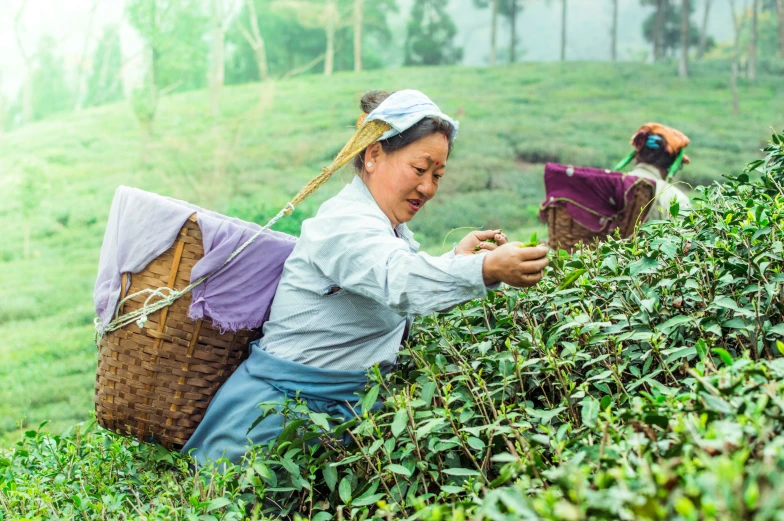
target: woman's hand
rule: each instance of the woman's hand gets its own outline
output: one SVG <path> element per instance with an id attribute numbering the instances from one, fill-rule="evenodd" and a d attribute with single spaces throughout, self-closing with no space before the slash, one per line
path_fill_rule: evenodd
<path id="1" fill-rule="evenodd" d="M 465 236 L 457 245 L 455 251 L 455 255 L 469 255 L 480 252 L 483 253 L 494 250 L 500 246 L 507 243 L 507 237 L 499 230 L 486 230 L 482 231 L 474 231 Z M 490 242 L 484 242 L 493 239 L 497 244 Z"/>
<path id="2" fill-rule="evenodd" d="M 550 263 L 546 257 L 549 248 L 545 246 L 525 247 L 520 242 L 512 242 L 496 248 L 485 256 L 482 268 L 485 285 L 490 285 L 500 282 L 516 287 L 530 287 L 536 285 L 542 278 L 544 268 Z"/>

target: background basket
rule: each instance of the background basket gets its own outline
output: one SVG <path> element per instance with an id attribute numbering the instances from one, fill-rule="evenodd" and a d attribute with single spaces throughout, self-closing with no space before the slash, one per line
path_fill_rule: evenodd
<path id="1" fill-rule="evenodd" d="M 562 249 L 572 252 L 579 242 L 589 246 L 597 244 L 609 234 L 614 233 L 614 230 L 606 232 L 595 232 L 584 227 L 574 220 L 563 206 L 559 204 L 554 204 L 546 209 L 546 221 L 548 225 L 548 245 L 555 250 Z M 622 238 L 627 238 L 631 236 L 638 222 L 644 221 L 650 209 L 649 203 L 654 199 L 654 186 L 648 183 L 639 183 L 631 187 L 630 200 L 626 207 L 619 216 L 617 224 Z"/>
<path id="2" fill-rule="evenodd" d="M 105 334 L 100 342 L 95 391 L 96 417 L 100 425 L 117 433 L 136 437 L 141 441 L 154 441 L 170 449 L 180 448 L 190 437 L 201 420 L 210 401 L 219 388 L 247 356 L 249 342 L 262 336 L 259 331 L 220 332 L 206 321 L 187 318 L 192 297 L 189 292 L 169 306 L 150 314 L 143 330 L 134 323 Z M 172 247 L 154 260 L 141 272 L 132 276 L 129 292 L 123 291 L 120 299 L 146 288 L 183 288 L 189 284 L 191 269 L 204 255 L 201 233 L 194 214 L 186 221 Z M 146 296 L 141 295 L 126 302 L 120 314 L 142 307 Z M 123 273 L 122 288 L 126 285 L 127 275 Z"/>

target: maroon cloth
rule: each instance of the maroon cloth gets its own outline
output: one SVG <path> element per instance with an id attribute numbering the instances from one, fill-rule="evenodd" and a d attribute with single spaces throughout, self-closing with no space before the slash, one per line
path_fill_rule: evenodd
<path id="1" fill-rule="evenodd" d="M 631 188 L 638 183 L 648 183 L 655 188 L 655 182 L 651 180 L 613 171 L 587 167 L 577 167 L 552 163 L 547 163 L 545 167 L 545 182 L 546 198 L 541 207 L 540 218 L 546 220 L 546 209 L 554 205 L 562 206 L 573 219 L 586 228 L 595 232 L 611 231 L 617 227 L 618 216 L 631 200 Z"/>

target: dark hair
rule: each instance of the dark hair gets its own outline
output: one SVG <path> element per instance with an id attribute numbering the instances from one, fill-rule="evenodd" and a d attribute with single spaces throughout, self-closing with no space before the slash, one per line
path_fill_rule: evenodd
<path id="1" fill-rule="evenodd" d="M 676 159 L 676 154 L 671 154 L 666 151 L 663 137 L 658 134 L 644 132 L 635 137 L 635 145 L 641 145 L 636 155 L 637 162 L 653 165 L 658 168 L 663 172 L 666 172 Z M 658 148 L 648 148 L 647 143 L 649 136 L 658 136 L 660 144 Z"/>
<path id="2" fill-rule="evenodd" d="M 423 119 L 402 133 L 385 140 L 379 141 L 385 153 L 391 153 L 402 149 L 416 141 L 437 133 L 441 133 L 447 138 L 448 146 L 448 155 L 452 153 L 453 141 L 452 137 L 454 130 L 453 125 L 449 122 L 436 117 L 429 117 Z M 379 90 L 372 90 L 364 94 L 360 102 L 360 108 L 366 115 L 371 112 L 393 93 Z M 358 172 L 363 171 L 365 150 L 353 159 L 353 165 Z"/>

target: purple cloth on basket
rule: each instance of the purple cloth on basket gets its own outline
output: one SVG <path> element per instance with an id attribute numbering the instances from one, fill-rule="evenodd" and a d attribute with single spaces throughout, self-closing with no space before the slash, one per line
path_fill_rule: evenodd
<path id="1" fill-rule="evenodd" d="M 191 282 L 215 270 L 242 244 L 261 228 L 259 225 L 224 216 L 181 201 L 121 185 L 115 192 L 100 255 L 98 275 L 93 293 L 95 308 L 102 326 L 106 326 L 113 319 L 121 292 L 121 273 L 130 273 L 127 283 L 128 288 L 133 274 L 142 271 L 151 261 L 171 247 L 187 218 L 196 212 L 202 233 L 205 256 L 195 264 L 191 272 Z M 193 289 L 189 316 L 194 319 L 209 318 L 220 330 L 234 330 L 259 327 L 266 318 L 282 272 L 283 264 L 293 249 L 297 238 L 283 233 L 267 230 L 224 268 L 209 279 Z"/>
<path id="2" fill-rule="evenodd" d="M 122 273 L 137 273 L 143 270 L 146 265 L 170 247 L 183 224 L 195 211 L 185 206 L 172 203 L 162 204 L 166 199 L 156 195 L 129 187 L 119 186 L 115 192 L 110 210 L 100 254 L 97 279 L 94 288 L 93 296 L 96 312 L 103 327 L 112 321 L 120 297 Z M 126 289 L 130 284 L 130 277 L 127 282 Z"/>
<path id="3" fill-rule="evenodd" d="M 632 193 L 631 188 L 636 184 L 642 182 L 654 185 L 654 181 L 613 171 L 587 167 L 576 167 L 552 163 L 547 163 L 545 167 L 545 184 L 546 198 L 541 207 L 540 217 L 545 220 L 545 210 L 552 205 L 559 205 L 564 207 L 569 215 L 577 222 L 586 228 L 595 232 L 610 231 L 617 227 L 617 217 L 630 201 Z"/>
<path id="4" fill-rule="evenodd" d="M 188 315 L 195 320 L 207 316 L 222 330 L 254 329 L 260 326 L 269 316 L 269 310 L 282 274 L 284 264 L 294 247 L 296 238 L 283 233 L 267 230 L 258 237 L 223 269 L 192 290 L 193 298 Z M 213 213 L 198 212 L 197 217 L 202 232 L 205 257 L 194 266 L 191 273 L 192 282 L 220 267 L 227 258 L 258 231 L 261 226 Z"/>

